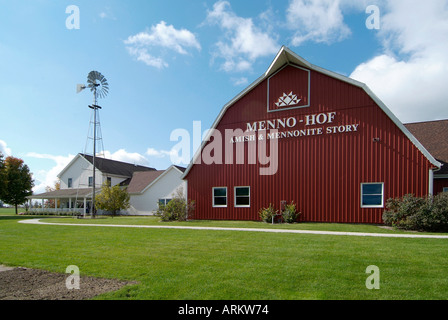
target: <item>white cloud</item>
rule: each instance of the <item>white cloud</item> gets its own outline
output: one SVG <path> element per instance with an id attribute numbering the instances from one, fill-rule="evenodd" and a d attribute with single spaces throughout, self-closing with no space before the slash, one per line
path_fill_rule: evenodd
<path id="1" fill-rule="evenodd" d="M 99 17 L 102 19 L 107 19 L 116 20 L 116 18 L 113 12 L 110 7 L 106 7 L 103 11 L 99 13 Z"/>
<path id="2" fill-rule="evenodd" d="M 5 141 L 1 140 L 0 141 L 0 151 L 3 155 L 4 157 L 11 156 L 12 154 L 11 148 L 7 147 L 7 143 Z"/>
<path id="3" fill-rule="evenodd" d="M 130 54 L 146 64 L 152 66 L 159 68 L 167 67 L 168 65 L 161 57 L 153 57 L 149 52 L 149 48 L 153 48 L 156 47 L 169 49 L 183 55 L 189 54 L 187 50 L 191 48 L 194 49 L 201 50 L 201 46 L 195 35 L 190 31 L 186 29 L 177 29 L 172 25 L 167 25 L 165 21 L 162 21 L 156 25 L 151 27 L 151 29 L 128 37 L 129 38 L 123 42 L 127 45 L 127 49 Z"/>
<path id="4" fill-rule="evenodd" d="M 130 153 L 125 150 L 125 149 L 121 149 L 113 153 L 109 151 L 105 151 L 104 154 L 105 158 L 108 159 L 129 163 L 146 166 L 150 164 L 149 163 L 148 159 L 144 156 L 138 153 Z"/>
<path id="5" fill-rule="evenodd" d="M 280 47 L 275 39 L 270 35 L 268 31 L 264 31 L 255 25 L 252 18 L 243 18 L 236 15 L 231 9 L 229 2 L 225 1 L 219 1 L 214 4 L 212 12 L 208 10 L 206 22 L 211 25 L 217 25 L 226 32 L 224 34 L 225 40 L 221 40 L 216 43 L 216 50 L 213 56 L 224 59 L 224 63 L 221 65 L 221 69 L 228 72 L 233 71 L 246 71 L 250 69 L 253 63 L 257 58 L 271 55 L 277 53 Z"/>
<path id="6" fill-rule="evenodd" d="M 74 155 L 62 156 L 58 156 L 46 154 L 41 154 L 33 152 L 29 152 L 26 156 L 34 158 L 51 160 L 55 162 L 55 165 L 49 170 L 40 170 L 32 175 L 35 180 L 35 186 L 33 189 L 34 194 L 44 193 L 46 187 L 54 187 L 55 183 L 58 179 L 57 175 L 66 167 L 75 156 Z"/>
<path id="7" fill-rule="evenodd" d="M 232 83 L 236 86 L 240 86 L 247 85 L 249 81 L 248 80 L 246 77 L 243 77 L 239 78 L 233 78 L 231 79 Z"/>
<path id="8" fill-rule="evenodd" d="M 162 158 L 168 156 L 177 155 L 177 151 L 173 149 L 169 151 L 163 150 L 157 150 L 153 148 L 148 148 L 146 154 L 149 156 L 153 157 Z"/>
<path id="9" fill-rule="evenodd" d="M 340 41 L 350 36 L 351 32 L 347 25 L 344 22 L 344 18 L 340 6 L 340 0 L 292 0 L 287 10 L 287 20 L 289 28 L 296 31 L 292 39 L 292 45 L 298 46 L 307 41 L 330 44 L 334 42 Z"/>
<path id="10" fill-rule="evenodd" d="M 144 63 L 149 66 L 155 67 L 159 69 L 163 68 L 168 67 L 168 63 L 165 62 L 162 58 L 158 58 L 151 56 L 146 48 L 145 48 L 126 47 L 130 55 L 136 58 L 137 61 L 140 61 Z"/>
<path id="11" fill-rule="evenodd" d="M 395 0 L 382 5 L 381 28 L 378 35 L 383 45 L 383 52 L 377 56 L 359 65 L 353 72 L 350 77 L 367 84 L 372 90 L 396 115 L 402 122 L 410 122 L 448 118 L 447 102 L 448 98 L 448 91 L 446 87 L 448 82 L 448 18 L 448 7 L 445 0 L 437 0 L 426 2 L 403 0 Z"/>

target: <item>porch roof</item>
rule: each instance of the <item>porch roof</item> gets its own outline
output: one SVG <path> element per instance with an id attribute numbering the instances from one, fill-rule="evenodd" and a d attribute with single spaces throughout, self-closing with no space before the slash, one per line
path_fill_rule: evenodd
<path id="1" fill-rule="evenodd" d="M 57 190 L 40 194 L 34 195 L 27 197 L 29 199 L 57 199 L 78 198 L 91 198 L 92 192 L 92 188 L 85 188 L 81 189 L 65 189 Z"/>

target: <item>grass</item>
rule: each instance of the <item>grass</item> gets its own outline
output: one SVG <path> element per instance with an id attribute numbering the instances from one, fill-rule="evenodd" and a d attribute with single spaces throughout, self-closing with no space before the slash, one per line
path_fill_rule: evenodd
<path id="1" fill-rule="evenodd" d="M 111 299 L 244 300 L 359 299 L 446 299 L 448 294 L 448 254 L 448 241 L 443 239 L 411 239 L 263 233 L 247 232 L 167 229 L 95 228 L 71 226 L 42 226 L 18 224 L 18 220 L 28 218 L 9 216 L 0 214 L 0 264 L 37 268 L 63 273 L 68 265 L 77 265 L 83 275 L 139 281 L 139 284 L 124 288 L 118 292 L 102 295 L 99 299 Z M 301 224 L 274 226 L 255 222 L 195 221 L 175 224 L 211 226 L 295 228 L 372 232 L 393 232 L 376 226 L 331 224 Z M 97 223 L 122 224 L 160 224 L 156 218 L 108 218 L 92 221 Z M 368 265 L 377 265 L 380 270 L 380 290 L 367 290 L 365 284 L 368 275 L 365 271 Z M 78 220 L 69 218 L 48 220 L 91 224 L 92 220 Z"/>
<path id="2" fill-rule="evenodd" d="M 0 208 L 0 216 L 9 215 L 15 215 L 15 208 L 13 207 L 11 208 Z M 23 208 L 18 208 L 18 213 L 25 212 L 25 209 Z"/>

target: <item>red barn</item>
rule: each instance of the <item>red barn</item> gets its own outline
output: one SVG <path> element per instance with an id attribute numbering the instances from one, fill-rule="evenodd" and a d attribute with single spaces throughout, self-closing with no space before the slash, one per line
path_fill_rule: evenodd
<path id="1" fill-rule="evenodd" d="M 282 48 L 264 75 L 224 106 L 213 125 L 212 129 L 182 177 L 187 181 L 187 197 L 197 203 L 193 219 L 259 220 L 259 210 L 272 204 L 279 210 L 284 203 L 294 202 L 301 213 L 300 221 L 358 223 L 381 223 L 386 199 L 410 194 L 424 196 L 432 193 L 433 183 L 433 171 L 438 170 L 441 166 L 410 132 L 370 90 L 365 84 L 310 64 L 287 48 Z"/>

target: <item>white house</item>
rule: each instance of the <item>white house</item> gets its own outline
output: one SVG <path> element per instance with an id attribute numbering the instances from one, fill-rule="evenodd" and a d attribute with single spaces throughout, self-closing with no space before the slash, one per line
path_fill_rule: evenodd
<path id="1" fill-rule="evenodd" d="M 162 171 L 156 171 L 134 172 L 133 176 L 130 182 L 127 190 L 131 197 L 130 202 L 131 206 L 128 210 L 128 213 L 132 215 L 139 215 L 144 214 L 148 215 L 153 214 L 157 211 L 159 204 L 166 204 L 175 196 L 178 191 L 186 192 L 186 183 L 181 178 L 185 170 L 185 168 L 173 165 L 166 170 Z"/>
<path id="2" fill-rule="evenodd" d="M 157 204 L 159 199 L 167 199 L 178 188 L 183 186 L 183 182 L 180 178 L 183 172 L 184 168 L 172 166 L 167 171 L 159 171 L 153 168 L 97 157 L 95 159 L 95 183 L 96 193 L 99 193 L 104 182 L 108 181 L 111 186 L 119 185 L 127 188 L 131 196 L 131 207 L 127 213 L 135 215 L 150 214 L 157 210 Z M 60 190 L 52 191 L 27 197 L 32 200 L 54 200 L 55 205 L 54 209 L 61 211 L 78 211 L 84 214 L 89 213 L 91 207 L 93 180 L 93 156 L 79 153 L 58 175 L 60 182 Z"/>

